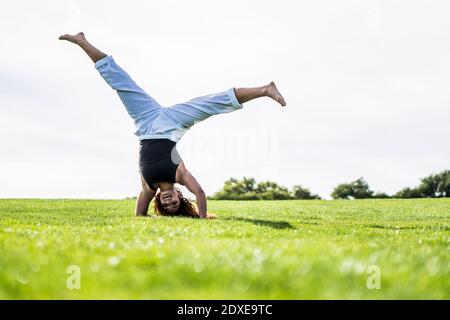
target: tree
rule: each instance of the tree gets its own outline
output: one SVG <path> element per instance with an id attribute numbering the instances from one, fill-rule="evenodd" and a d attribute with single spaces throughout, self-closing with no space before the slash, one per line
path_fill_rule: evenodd
<path id="1" fill-rule="evenodd" d="M 223 188 L 212 197 L 213 199 L 222 200 L 257 200 L 261 198 L 256 194 L 255 189 L 255 183 L 256 183 L 254 178 L 249 178 L 245 177 L 241 180 L 235 179 L 236 178 L 231 178 L 225 182 Z"/>
<path id="2" fill-rule="evenodd" d="M 366 181 L 362 177 L 352 182 L 341 184 L 336 187 L 333 191 L 331 195 L 334 199 L 361 199 L 372 198 L 374 192 L 370 189 Z"/>
<path id="3" fill-rule="evenodd" d="M 450 197 L 450 170 L 446 170 L 438 174 L 438 178 L 440 182 L 437 189 L 437 195 L 440 197 Z"/>
<path id="4" fill-rule="evenodd" d="M 348 199 L 352 197 L 353 192 L 350 184 L 341 184 L 334 188 L 334 189 L 331 195 L 333 199 Z"/>
<path id="5" fill-rule="evenodd" d="M 287 188 L 281 186 L 274 182 L 270 181 L 266 181 L 264 182 L 260 182 L 256 187 L 256 192 L 260 197 L 263 200 L 286 200 L 291 199 L 293 198 L 291 194 Z"/>
<path id="6" fill-rule="evenodd" d="M 446 170 L 437 174 L 433 174 L 421 179 L 421 182 L 419 186 L 415 188 L 405 188 L 396 193 L 394 197 L 397 198 L 429 198 L 450 197 L 450 170 Z"/>
<path id="7" fill-rule="evenodd" d="M 394 198 L 404 198 L 408 199 L 415 198 L 420 198 L 423 196 L 417 188 L 408 188 L 408 187 L 401 190 L 394 195 Z"/>
<path id="8" fill-rule="evenodd" d="M 309 190 L 300 186 L 295 186 L 292 192 L 287 188 L 272 181 L 261 181 L 257 185 L 254 178 L 243 177 L 245 178 L 239 179 L 231 178 L 225 182 L 221 190 L 212 196 L 211 199 L 222 200 L 278 200 L 301 199 L 320 199 L 320 197 L 311 193 Z"/>
<path id="9" fill-rule="evenodd" d="M 307 200 L 314 199 L 321 199 L 318 195 L 314 194 L 312 194 L 310 190 L 301 186 L 302 185 L 297 185 L 293 187 L 292 195 L 293 194 L 294 199 L 303 199 Z"/>
<path id="10" fill-rule="evenodd" d="M 442 197 L 450 197 L 450 170 L 447 170 L 440 173 L 431 175 L 422 179 L 421 178 L 421 183 L 418 188 L 418 190 L 424 198 L 425 197 L 435 198 Z"/>

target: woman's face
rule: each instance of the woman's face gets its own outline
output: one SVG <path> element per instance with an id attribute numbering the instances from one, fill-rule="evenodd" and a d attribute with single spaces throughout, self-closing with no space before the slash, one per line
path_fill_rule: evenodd
<path id="1" fill-rule="evenodd" d="M 160 196 L 160 201 L 162 206 L 164 210 L 170 213 L 174 213 L 177 212 L 180 206 L 180 198 L 181 196 L 177 190 L 169 190 L 167 191 L 161 191 Z"/>

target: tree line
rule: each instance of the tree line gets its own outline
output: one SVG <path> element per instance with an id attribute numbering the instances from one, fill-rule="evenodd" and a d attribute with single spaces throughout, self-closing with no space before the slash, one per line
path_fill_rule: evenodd
<path id="1" fill-rule="evenodd" d="M 450 197 L 450 169 L 436 174 L 432 174 L 420 180 L 420 184 L 414 188 L 407 187 L 391 195 L 383 192 L 374 192 L 369 186 L 365 179 L 361 177 L 351 182 L 337 185 L 332 191 L 331 196 L 334 199 L 368 199 L 397 198 L 433 198 Z M 313 193 L 307 188 L 300 185 L 295 185 L 292 189 L 282 186 L 275 182 L 271 181 L 263 181 L 257 183 L 255 179 L 250 177 L 245 177 L 241 179 L 231 178 L 225 182 L 221 190 L 214 194 L 210 199 L 219 200 L 283 200 L 302 199 L 306 200 L 317 199 L 321 199 L 321 197 Z"/>

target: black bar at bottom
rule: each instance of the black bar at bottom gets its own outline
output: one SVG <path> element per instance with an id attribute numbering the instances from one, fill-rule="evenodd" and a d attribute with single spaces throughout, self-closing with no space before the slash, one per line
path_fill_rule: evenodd
<path id="1" fill-rule="evenodd" d="M 0 307 L 3 313 L 10 310 L 16 318 L 25 312 L 30 312 L 35 316 L 39 315 L 48 316 L 60 308 L 67 314 L 71 316 L 87 317 L 98 316 L 103 317 L 124 315 L 127 320 L 138 313 L 142 316 L 147 315 L 149 319 L 161 318 L 166 319 L 300 319 L 306 319 L 329 315 L 360 319 L 367 316 L 377 316 L 404 317 L 410 314 L 417 317 L 423 314 L 429 318 L 433 313 L 438 314 L 448 309 L 448 301 L 415 301 L 411 300 L 403 301 L 371 301 L 365 300 L 361 301 L 351 300 L 340 301 L 296 300 L 148 300 L 119 301 L 107 300 L 84 300 L 80 301 L 36 300 L 27 301 L 15 300 L 0 301 Z"/>

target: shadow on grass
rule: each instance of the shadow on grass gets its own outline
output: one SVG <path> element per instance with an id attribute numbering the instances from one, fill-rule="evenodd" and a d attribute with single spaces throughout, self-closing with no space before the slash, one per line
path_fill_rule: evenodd
<path id="1" fill-rule="evenodd" d="M 243 218 L 237 217 L 233 217 L 231 218 L 227 218 L 223 220 L 229 220 L 246 222 L 256 224 L 254 225 L 270 227 L 276 229 L 297 229 L 288 222 L 284 221 L 274 221 L 258 219 Z"/>
<path id="2" fill-rule="evenodd" d="M 369 228 L 380 229 L 386 229 L 395 231 L 398 230 L 413 230 L 415 229 L 424 228 L 423 226 L 419 227 L 420 226 L 400 226 L 382 225 L 376 224 L 374 225 L 368 225 Z"/>

